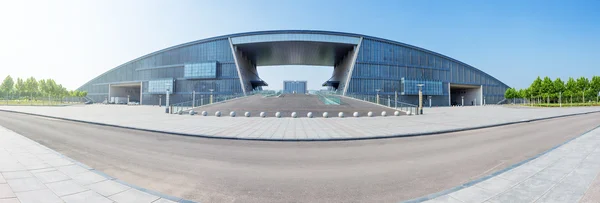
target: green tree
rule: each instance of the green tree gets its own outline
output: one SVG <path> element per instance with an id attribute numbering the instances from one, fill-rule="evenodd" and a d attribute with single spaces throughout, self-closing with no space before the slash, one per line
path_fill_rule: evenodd
<path id="1" fill-rule="evenodd" d="M 578 97 L 581 97 L 581 101 L 584 102 L 585 102 L 586 99 L 584 97 L 584 91 L 589 91 L 589 86 L 590 84 L 588 79 L 584 77 L 581 77 L 576 80 L 577 88 Z M 589 97 L 589 92 L 588 95 Z"/>
<path id="2" fill-rule="evenodd" d="M 542 97 L 543 95 L 544 101 L 550 101 L 546 100 L 550 98 L 550 97 L 554 98 L 555 91 L 554 88 L 554 84 L 552 80 L 548 77 L 547 76 L 545 77 L 544 78 L 542 82 L 541 93 Z"/>
<path id="3" fill-rule="evenodd" d="M 21 94 L 26 92 L 26 87 L 23 80 L 21 78 L 17 78 L 17 82 L 15 84 L 15 89 L 19 96 L 19 98 Z"/>
<path id="4" fill-rule="evenodd" d="M 0 90 L 6 95 L 10 94 L 12 92 L 14 84 L 14 82 L 11 76 L 9 74 L 3 81 L 1 85 L 0 86 Z"/>
<path id="5" fill-rule="evenodd" d="M 38 84 L 37 80 L 33 77 L 29 77 L 31 78 L 27 78 L 25 82 L 25 89 L 28 94 L 29 94 L 31 100 L 32 99 L 34 98 L 32 97 L 38 93 Z"/>
<path id="6" fill-rule="evenodd" d="M 590 89 L 594 91 L 593 92 L 597 95 L 600 91 L 600 76 L 593 76 L 590 82 Z"/>
<path id="7" fill-rule="evenodd" d="M 539 96 L 543 93 L 542 86 L 542 79 L 538 76 L 533 82 L 530 86 L 530 89 L 529 87 L 531 94 L 535 97 Z"/>

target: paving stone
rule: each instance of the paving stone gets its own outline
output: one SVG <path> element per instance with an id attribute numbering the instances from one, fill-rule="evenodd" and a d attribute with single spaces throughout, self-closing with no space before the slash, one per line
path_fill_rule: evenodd
<path id="1" fill-rule="evenodd" d="M 535 200 L 543 195 L 545 191 L 549 190 L 554 184 L 554 182 L 545 180 L 530 178 L 523 182 L 503 193 L 489 200 L 491 202 L 505 203 L 506 202 L 516 203 L 525 202 L 531 202 Z"/>
<path id="2" fill-rule="evenodd" d="M 106 180 L 104 181 L 88 185 L 87 188 L 88 188 L 95 191 L 102 195 L 106 196 L 110 196 L 123 191 L 124 191 L 131 188 L 125 185 L 124 185 L 112 180 Z"/>
<path id="3" fill-rule="evenodd" d="M 15 193 L 17 197 L 21 203 L 62 203 L 63 201 L 51 191 L 48 189 L 41 189 L 43 190 L 38 190 L 23 192 L 19 192 Z"/>
<path id="4" fill-rule="evenodd" d="M 0 203 L 20 203 L 20 201 L 16 198 L 8 198 L 4 199 L 0 199 Z"/>
<path id="5" fill-rule="evenodd" d="M 72 178 L 73 180 L 82 185 L 87 185 L 99 182 L 105 180 L 106 180 L 106 178 L 95 173 L 89 171 L 87 172 L 82 173 L 72 176 Z"/>
<path id="6" fill-rule="evenodd" d="M 507 190 L 515 185 L 519 182 L 503 179 L 499 177 L 493 177 L 489 179 L 476 184 L 476 186 L 487 190 L 496 193 L 500 193 Z"/>
<path id="7" fill-rule="evenodd" d="M 0 199 L 7 198 L 11 198 L 16 197 L 14 193 L 8 184 L 0 184 Z"/>
<path id="8" fill-rule="evenodd" d="M 89 170 L 82 167 L 78 165 L 67 165 L 69 166 L 65 166 L 57 167 L 57 171 L 58 170 L 69 176 L 73 176 L 84 172 L 88 172 Z"/>
<path id="9" fill-rule="evenodd" d="M 71 162 L 66 159 L 62 158 L 60 159 L 56 159 L 46 160 L 45 162 L 50 165 L 56 167 L 70 165 L 75 164 Z"/>
<path id="10" fill-rule="evenodd" d="M 582 198 L 587 188 L 588 187 L 582 186 L 575 186 L 567 184 L 558 184 L 543 196 L 535 202 L 554 203 L 577 202 Z"/>
<path id="11" fill-rule="evenodd" d="M 449 194 L 452 197 L 463 202 L 483 202 L 493 197 L 496 193 L 480 188 L 476 186 L 471 186 Z"/>
<path id="12" fill-rule="evenodd" d="M 177 203 L 175 202 L 167 199 L 161 198 L 157 200 L 152 202 L 153 203 Z"/>
<path id="13" fill-rule="evenodd" d="M 11 179 L 7 180 L 8 183 L 14 192 L 19 192 L 35 190 L 46 189 L 46 186 L 34 177 L 33 177 L 28 178 L 16 179 Z"/>
<path id="14" fill-rule="evenodd" d="M 444 195 L 439 197 L 438 197 L 434 199 L 423 202 L 425 203 L 463 203 L 463 202 L 456 199 L 448 195 Z"/>
<path id="15" fill-rule="evenodd" d="M 63 196 L 81 192 L 88 190 L 89 189 L 85 188 L 74 181 L 72 180 L 65 180 L 67 181 L 63 181 L 46 184 L 46 186 L 52 190 L 53 192 L 59 196 Z"/>
<path id="16" fill-rule="evenodd" d="M 113 201 L 93 191 L 89 190 L 87 191 L 78 193 L 70 195 L 64 196 L 61 198 L 67 203 L 112 203 Z"/>
<path id="17" fill-rule="evenodd" d="M 1 173 L 0 174 L 0 183 L 6 183 L 6 181 Z"/>
<path id="18" fill-rule="evenodd" d="M 159 197 L 134 189 L 130 189 L 123 192 L 110 196 L 109 198 L 119 203 L 149 203 L 159 199 Z"/>
<path id="19" fill-rule="evenodd" d="M 50 171 L 46 172 L 36 173 L 35 176 L 43 183 L 48 183 L 61 181 L 70 179 L 69 177 L 62 173 L 58 171 Z"/>

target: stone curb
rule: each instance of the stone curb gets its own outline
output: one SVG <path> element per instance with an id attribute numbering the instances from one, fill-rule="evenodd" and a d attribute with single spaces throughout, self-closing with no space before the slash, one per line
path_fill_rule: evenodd
<path id="1" fill-rule="evenodd" d="M 6 112 L 23 114 L 63 120 L 104 126 L 124 128 L 124 129 L 139 130 L 149 132 L 162 133 L 176 135 L 207 138 L 218 139 L 235 140 L 258 141 L 271 141 L 294 142 L 303 142 L 326 141 L 344 141 L 365 140 L 380 139 L 404 137 L 408 137 L 432 135 L 457 132 L 480 129 L 516 124 L 539 121 L 551 119 L 595 113 L 600 112 L 600 110 L 587 112 L 570 114 L 540 118 L 531 119 L 486 125 L 462 128 L 435 131 L 412 133 L 398 134 L 377 136 L 355 137 L 329 138 L 303 139 L 289 139 L 277 138 L 273 139 L 269 138 L 249 138 L 231 137 L 217 136 L 198 134 L 185 133 L 141 128 L 111 124 L 81 120 L 51 116 L 1 109 L 0 111 Z"/>
<path id="2" fill-rule="evenodd" d="M 600 128 L 600 125 L 599 125 L 579 135 L 568 140 L 532 157 L 493 173 L 475 180 L 469 182 L 446 190 L 410 200 L 402 201 L 402 203 L 415 203 L 422 202 L 434 199 L 441 196 L 449 194 L 454 192 L 471 186 L 489 179 L 522 165 L 531 161 L 558 148 L 596 129 Z"/>

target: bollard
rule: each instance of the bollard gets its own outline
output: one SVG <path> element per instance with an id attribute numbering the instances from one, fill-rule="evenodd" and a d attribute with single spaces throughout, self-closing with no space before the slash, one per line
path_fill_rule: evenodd
<path id="1" fill-rule="evenodd" d="M 308 118 L 313 118 L 313 113 L 312 112 L 308 112 L 307 115 Z"/>
<path id="2" fill-rule="evenodd" d="M 235 111 L 231 111 L 230 114 L 231 117 L 235 117 L 236 115 Z"/>
<path id="3" fill-rule="evenodd" d="M 193 115 L 192 116 L 196 114 L 197 113 L 193 110 L 190 110 L 189 113 L 189 115 Z"/>
<path id="4" fill-rule="evenodd" d="M 410 111 L 407 111 L 407 115 L 412 115 Z"/>
<path id="5" fill-rule="evenodd" d="M 181 110 L 177 112 L 179 113 L 177 114 L 182 115 L 183 113 L 183 111 Z"/>
<path id="6" fill-rule="evenodd" d="M 266 117 L 266 113 L 264 112 L 260 112 L 260 117 L 265 118 Z"/>
<path id="7" fill-rule="evenodd" d="M 386 117 L 384 116 L 388 116 L 387 115 L 386 111 L 382 111 L 381 116 Z"/>
<path id="8" fill-rule="evenodd" d="M 353 115 L 355 117 L 359 117 L 359 113 L 358 112 L 354 112 Z"/>
<path id="9" fill-rule="evenodd" d="M 291 113 L 292 118 L 297 118 L 297 113 L 296 112 L 292 112 L 292 115 Z"/>
<path id="10" fill-rule="evenodd" d="M 216 117 L 220 117 L 221 116 L 221 112 L 220 111 L 216 111 L 215 114 Z"/>
<path id="11" fill-rule="evenodd" d="M 395 116 L 399 116 L 400 114 L 400 112 L 399 111 L 395 111 L 394 114 Z"/>
<path id="12" fill-rule="evenodd" d="M 281 118 L 281 113 L 280 112 L 276 112 L 275 116 L 278 118 Z"/>
<path id="13" fill-rule="evenodd" d="M 201 115 L 202 113 L 202 116 L 207 116 L 208 114 L 208 112 L 206 111 L 202 111 Z"/>
<path id="14" fill-rule="evenodd" d="M 369 111 L 367 115 L 369 116 L 367 117 L 372 117 L 373 116 L 373 112 L 371 111 Z"/>
<path id="15" fill-rule="evenodd" d="M 343 118 L 344 117 L 344 113 L 343 112 L 339 112 L 338 115 L 338 117 Z"/>
<path id="16" fill-rule="evenodd" d="M 245 112 L 244 116 L 245 114 L 245 117 L 250 117 L 251 115 L 251 113 L 249 112 Z"/>
<path id="17" fill-rule="evenodd" d="M 326 112 L 324 112 L 323 115 L 324 118 L 328 118 L 328 113 Z"/>

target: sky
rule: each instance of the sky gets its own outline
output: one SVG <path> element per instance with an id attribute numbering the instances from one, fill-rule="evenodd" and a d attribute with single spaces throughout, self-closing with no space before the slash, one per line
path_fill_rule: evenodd
<path id="1" fill-rule="evenodd" d="M 397 0 L 383 1 L 313 0 L 291 1 L 270 0 L 182 1 L 127 0 L 69 1 L 0 1 L 0 76 L 51 78 L 73 90 L 97 76 L 117 66 L 149 53 L 172 46 L 209 37 L 242 32 L 287 29 L 340 31 L 368 35 L 402 42 L 437 52 L 469 64 L 495 77 L 512 87 L 525 88 L 538 76 L 558 77 L 562 78 L 600 75 L 600 1 L 563 1 L 559 0 L 501 1 L 407 1 Z M 321 83 L 331 76 L 332 67 L 283 66 L 259 68 L 259 73 L 272 89 L 281 89 L 283 80 L 308 80 L 310 89 L 318 89 Z"/>

